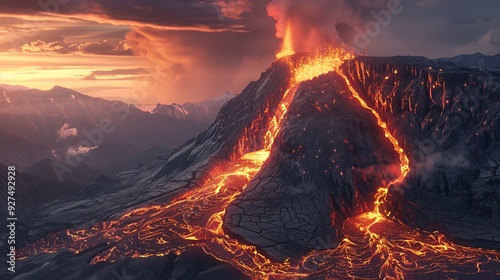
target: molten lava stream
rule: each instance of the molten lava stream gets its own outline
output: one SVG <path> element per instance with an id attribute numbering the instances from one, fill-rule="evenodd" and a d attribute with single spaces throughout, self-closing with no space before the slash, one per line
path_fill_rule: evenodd
<path id="1" fill-rule="evenodd" d="M 113 262 L 122 256 L 126 256 L 134 258 L 156 256 L 164 256 L 170 253 L 180 254 L 188 247 L 196 246 L 201 247 L 209 254 L 222 261 L 230 263 L 244 272 L 259 278 L 271 273 L 294 276 L 301 275 L 294 271 L 286 272 L 281 268 L 289 266 L 281 264 L 274 264 L 268 259 L 259 253 L 255 247 L 244 245 L 226 235 L 222 229 L 222 218 L 225 212 L 225 208 L 236 198 L 260 169 L 268 157 L 270 148 L 281 126 L 281 122 L 285 116 L 289 103 L 296 91 L 293 85 L 284 95 L 278 108 L 270 122 L 268 131 L 265 135 L 265 150 L 249 153 L 234 161 L 230 167 L 200 188 L 192 191 L 174 200 L 168 205 L 156 205 L 142 208 L 129 212 L 116 221 L 101 222 L 89 229 L 81 230 L 71 229 L 51 234 L 20 249 L 18 253 L 20 261 L 32 255 L 42 253 L 55 253 L 63 249 L 67 249 L 76 254 L 103 244 L 107 244 L 107 249 L 97 255 L 91 260 L 92 264 L 103 262 Z"/>
<path id="2" fill-rule="evenodd" d="M 428 279 L 444 279 L 464 274 L 483 272 L 490 276 L 500 271 L 500 252 L 458 246 L 448 242 L 442 234 L 422 232 L 408 227 L 381 214 L 379 207 L 387 195 L 388 187 L 381 187 L 376 195 L 374 211 L 348 219 L 343 227 L 344 238 L 336 249 L 315 251 L 305 256 L 282 263 L 274 262 L 263 255 L 253 246 L 245 245 L 225 234 L 222 229 L 222 219 L 225 209 L 241 192 L 261 168 L 268 157 L 270 148 L 280 129 L 282 121 L 299 83 L 336 70 L 342 75 L 354 98 L 365 108 L 371 111 L 399 155 L 401 163 L 401 176 L 392 183 L 401 182 L 409 171 L 409 161 L 403 150 L 382 119 L 359 95 L 346 76 L 341 74 L 338 68 L 344 60 L 353 56 L 342 50 L 334 49 L 313 58 L 306 58 L 296 65 L 290 61 L 295 77 L 295 82 L 285 94 L 272 119 L 265 137 L 265 150 L 247 154 L 237 160 L 226 170 L 200 188 L 189 192 L 167 205 L 158 205 L 137 209 L 122 216 L 119 220 L 99 223 L 87 230 L 68 230 L 51 234 L 19 250 L 20 260 L 41 252 L 54 253 L 65 248 L 76 254 L 103 244 L 108 248 L 93 258 L 91 263 L 112 262 L 123 256 L 137 257 L 162 256 L 171 253 L 179 254 L 189 247 L 197 246 L 219 260 L 229 263 L 255 279 L 295 279 L 308 276 L 314 279 L 421 279 L 422 275 Z"/>
<path id="3" fill-rule="evenodd" d="M 95 247 L 100 244 L 108 244 L 109 248 L 95 257 L 92 262 L 114 261 L 121 256 L 139 257 L 162 256 L 172 252 L 178 254 L 190 246 L 204 246 L 203 242 L 218 238 L 231 242 L 221 230 L 221 215 L 227 206 L 241 191 L 261 167 L 269 155 L 269 151 L 263 150 L 247 154 L 234 162 L 224 173 L 217 176 L 203 187 L 182 196 L 166 206 L 159 205 L 141 208 L 125 214 L 117 221 L 102 222 L 87 230 L 68 230 L 52 234 L 22 248 L 19 253 L 21 258 L 25 258 L 31 255 L 44 252 L 53 253 L 65 248 L 76 254 Z"/>
<path id="4" fill-rule="evenodd" d="M 408 227 L 397 221 L 388 219 L 380 210 L 381 205 L 387 197 L 389 186 L 403 181 L 410 170 L 408 157 L 379 114 L 364 101 L 351 83 L 348 77 L 338 72 L 343 78 L 352 95 L 360 104 L 364 108 L 370 110 L 400 158 L 400 176 L 388 185 L 380 188 L 375 197 L 375 210 L 347 220 L 343 228 L 344 240 L 337 249 L 310 254 L 305 260 L 319 258 L 328 260 L 321 262 L 313 261 L 315 267 L 323 266 L 327 276 L 335 277 L 348 277 L 396 279 L 414 278 L 426 274 L 430 277 L 446 278 L 463 274 L 472 274 L 481 272 L 482 267 L 487 268 L 489 275 L 500 275 L 498 271 L 500 267 L 500 253 L 493 251 L 455 245 L 447 241 L 443 234 L 422 232 Z M 345 263 L 344 271 L 340 270 L 341 265 L 332 266 L 331 261 L 335 259 Z"/>

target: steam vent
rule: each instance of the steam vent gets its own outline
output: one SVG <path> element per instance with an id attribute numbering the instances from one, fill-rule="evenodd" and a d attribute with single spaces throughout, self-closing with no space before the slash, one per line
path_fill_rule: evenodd
<path id="1" fill-rule="evenodd" d="M 405 279 L 494 279 L 500 277 L 500 130 L 500 73 L 492 70 L 476 70 L 418 57 L 355 57 L 340 50 L 330 50 L 322 54 L 296 54 L 278 59 L 258 80 L 249 84 L 242 93 L 225 105 L 209 129 L 176 150 L 171 155 L 112 179 L 104 179 L 88 186 L 82 192 L 87 199 L 45 206 L 23 231 L 19 268 L 20 273 L 36 269 L 39 275 L 55 275 L 69 279 L 82 279 L 91 274 L 97 279 L 109 279 L 113 272 L 126 270 L 127 279 L 223 279 L 204 277 L 199 263 L 211 263 L 209 274 L 218 269 L 235 279 Z M 186 271 L 195 271 L 188 278 Z"/>

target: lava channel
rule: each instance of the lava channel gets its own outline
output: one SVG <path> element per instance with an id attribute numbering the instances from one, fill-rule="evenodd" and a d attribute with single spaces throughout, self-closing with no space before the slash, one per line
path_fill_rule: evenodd
<path id="1" fill-rule="evenodd" d="M 341 74 L 338 68 L 344 60 L 353 57 L 346 52 L 336 50 L 294 64 L 295 83 L 286 93 L 269 126 L 269 131 L 265 134 L 266 149 L 248 154 L 233 162 L 230 167 L 200 188 L 179 197 L 168 205 L 158 205 L 138 209 L 124 215 L 119 220 L 98 223 L 89 229 L 81 230 L 71 229 L 51 234 L 24 247 L 19 250 L 20 259 L 25 259 L 32 255 L 42 253 L 54 253 L 65 248 L 76 254 L 106 244 L 106 249 L 91 259 L 91 264 L 102 262 L 113 262 L 124 256 L 135 258 L 166 255 L 171 253 L 180 254 L 189 247 L 201 247 L 208 254 L 223 262 L 229 263 L 254 279 L 295 279 L 305 277 L 316 279 L 420 279 L 448 279 L 469 274 L 470 279 L 477 279 L 477 273 L 489 278 L 500 277 L 500 252 L 459 246 L 449 242 L 441 233 L 429 233 L 410 228 L 395 220 L 387 217 L 379 209 L 386 197 L 389 186 L 381 186 L 375 198 L 375 210 L 349 219 L 343 225 L 344 238 L 336 249 L 311 252 L 306 255 L 280 263 L 267 258 L 254 246 L 243 244 L 223 232 L 222 219 L 226 208 L 241 192 L 261 168 L 269 155 L 271 147 L 299 83 L 335 70 L 343 77 L 352 96 L 366 109 L 371 111 L 396 151 L 400 156 L 402 175 L 391 184 L 400 183 L 409 171 L 408 157 L 377 112 L 368 106 L 351 84 L 349 78 Z"/>

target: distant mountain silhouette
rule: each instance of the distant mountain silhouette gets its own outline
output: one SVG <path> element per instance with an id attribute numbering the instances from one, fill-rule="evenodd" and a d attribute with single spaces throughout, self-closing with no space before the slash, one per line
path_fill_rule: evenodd
<path id="1" fill-rule="evenodd" d="M 468 67 L 482 68 L 495 69 L 500 69 L 500 54 L 489 56 L 491 55 L 485 55 L 481 53 L 477 53 L 473 54 L 465 54 L 449 58 L 442 58 L 437 61 L 441 61 L 454 62 L 457 66 Z"/>
<path id="2" fill-rule="evenodd" d="M 0 85 L 0 163 L 17 166 L 20 171 L 45 159 L 68 163 L 68 157 L 78 164 L 82 159 L 92 168 L 109 175 L 135 167 L 140 163 L 147 163 L 155 159 L 157 155 L 171 152 L 173 148 L 178 146 L 190 138 L 194 137 L 208 127 L 208 123 L 187 119 L 176 118 L 165 114 L 153 114 L 142 111 L 133 106 L 117 101 L 112 101 L 90 97 L 69 89 L 57 86 L 47 91 L 32 89 L 24 89 L 20 86 L 12 87 Z"/>
<path id="3" fill-rule="evenodd" d="M 224 95 L 196 103 L 186 103 L 181 105 L 176 103 L 169 105 L 158 104 L 156 105 L 136 105 L 136 107 L 144 111 L 156 114 L 169 116 L 174 118 L 197 121 L 211 124 L 215 119 L 221 108 L 230 100 L 237 96 L 236 94 L 225 93 Z"/>

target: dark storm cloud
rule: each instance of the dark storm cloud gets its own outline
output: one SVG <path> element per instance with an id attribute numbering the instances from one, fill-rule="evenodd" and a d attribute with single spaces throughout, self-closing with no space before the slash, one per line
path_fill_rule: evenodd
<path id="1" fill-rule="evenodd" d="M 2 0 L 0 4 L 1 13 L 19 16 L 52 11 L 51 16 L 62 21 L 76 21 L 75 24 L 50 25 L 44 30 L 40 30 L 26 42 L 30 48 L 32 42 L 43 41 L 51 51 L 67 51 L 70 45 L 81 46 L 87 45 L 87 50 L 96 53 L 107 53 L 97 44 L 86 43 L 120 42 L 125 38 L 134 54 L 145 57 L 150 63 L 149 67 L 155 70 L 162 78 L 157 94 L 159 101 L 195 101 L 218 95 L 227 90 L 237 92 L 242 90 L 249 80 L 257 78 L 259 73 L 268 67 L 280 42 L 275 36 L 274 20 L 267 15 L 266 6 L 271 0 L 215 0 L 211 1 L 191 0 L 87 0 L 41 0 L 42 3 L 68 3 L 45 9 L 32 0 Z M 452 56 L 462 53 L 481 52 L 492 54 L 500 52 L 500 2 L 488 0 L 398 0 L 275 0 L 288 4 L 286 14 L 305 23 L 303 33 L 307 34 L 309 30 L 316 30 L 330 42 L 345 42 L 352 45 L 357 28 L 363 31 L 368 23 L 377 21 L 372 14 L 385 10 L 389 1 L 397 1 L 403 8 L 402 12 L 391 16 L 390 23 L 371 38 L 365 50 L 368 55 L 422 55 L 431 57 Z M 24 25 L 3 23 L 0 17 L 0 27 L 7 28 L 29 28 Z M 5 50 L 8 46 L 0 43 L 0 49 Z"/>
<path id="2" fill-rule="evenodd" d="M 248 12 L 251 6 L 251 0 L 218 0 L 210 1 L 188 0 L 131 0 L 127 1 L 119 0 L 46 0 L 35 1 L 31 0 L 2 0 L 0 4 L 0 11 L 5 14 L 21 14 L 46 13 L 62 16 L 73 16 L 86 19 L 97 20 L 104 22 L 128 24 L 136 23 L 138 25 L 152 26 L 158 28 L 209 31 L 240 30 L 244 27 L 229 20 L 222 21 L 220 17 L 227 17 L 227 19 L 236 20 L 240 18 L 242 14 Z"/>
<path id="3" fill-rule="evenodd" d="M 158 96 L 164 100 L 172 99 L 184 101 L 202 100 L 212 96 L 220 96 L 224 91 L 239 92 L 252 80 L 258 78 L 258 74 L 267 68 L 274 58 L 274 54 L 279 42 L 274 36 L 273 20 L 267 16 L 265 8 L 266 0 L 253 2 L 252 14 L 246 14 L 237 22 L 245 26 L 246 32 L 222 32 L 216 33 L 163 30 L 146 27 L 135 27 L 126 37 L 137 54 L 149 58 L 153 68 L 162 76 L 162 94 Z"/>
<path id="4" fill-rule="evenodd" d="M 399 15 L 394 16 L 388 27 L 381 32 L 380 36 L 374 37 L 372 43 L 368 48 L 368 53 L 378 55 L 391 55 L 402 54 L 421 55 L 431 57 L 453 56 L 463 53 L 483 52 L 489 54 L 495 54 L 500 52 L 500 47 L 497 40 L 500 29 L 500 18 L 498 12 L 500 8 L 500 2 L 496 1 L 482 0 L 473 1 L 461 0 L 422 0 L 418 1 L 400 0 L 404 9 Z"/>

